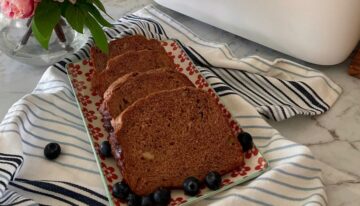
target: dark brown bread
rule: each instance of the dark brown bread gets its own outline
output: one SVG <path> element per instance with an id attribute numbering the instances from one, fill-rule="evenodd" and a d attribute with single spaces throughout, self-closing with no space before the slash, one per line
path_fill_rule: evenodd
<path id="1" fill-rule="evenodd" d="M 152 93 L 157 92 L 164 90 L 168 90 L 175 89 L 180 87 L 189 86 L 193 86 L 192 82 L 184 75 L 172 69 L 171 70 L 163 68 L 141 73 L 135 72 L 129 73 L 123 76 L 112 83 L 106 91 L 104 95 L 104 100 L 100 108 L 100 112 L 112 118 L 116 118 L 120 113 L 137 100 L 143 97 L 145 97 Z"/>
<path id="2" fill-rule="evenodd" d="M 134 51 L 128 52 L 124 54 L 113 58 L 109 60 L 106 70 L 102 71 L 99 75 L 95 75 L 92 80 L 92 87 L 98 91 L 101 96 L 102 96 L 109 86 L 116 80 L 126 74 L 132 72 L 144 72 L 160 68 L 175 68 L 175 66 L 172 59 L 167 55 L 165 51 L 144 50 L 140 51 Z"/>
<path id="3" fill-rule="evenodd" d="M 241 145 L 233 134 L 226 118 L 213 98 L 207 92 L 191 87 L 184 87 L 173 90 L 167 90 L 152 94 L 135 102 L 119 115 L 116 119 L 112 121 L 115 131 L 110 139 L 115 159 L 120 168 L 124 179 L 137 195 L 148 195 L 160 187 L 171 188 L 181 188 L 183 182 L 188 176 L 193 176 L 203 180 L 207 173 L 211 171 L 217 171 L 224 174 L 242 165 L 244 159 Z"/>
<path id="4" fill-rule="evenodd" d="M 96 47 L 92 47 L 90 51 L 91 57 L 92 60 L 94 64 L 95 72 L 100 72 L 106 68 L 107 63 L 108 59 L 112 58 L 130 51 L 149 50 L 163 50 L 163 48 L 160 43 L 159 41 L 153 39 L 147 40 L 144 36 L 138 35 L 134 35 L 132 36 L 127 36 L 120 39 L 118 39 L 114 40 L 109 43 L 109 55 L 104 54 L 101 50 Z"/>

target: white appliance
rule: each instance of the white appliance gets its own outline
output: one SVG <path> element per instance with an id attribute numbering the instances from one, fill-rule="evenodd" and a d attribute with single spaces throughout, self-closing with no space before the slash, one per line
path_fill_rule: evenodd
<path id="1" fill-rule="evenodd" d="M 284 53 L 309 62 L 324 65 L 331 65 L 339 63 L 346 59 L 357 44 L 360 39 L 360 0 L 154 0 L 159 4 L 209 24 Z"/>

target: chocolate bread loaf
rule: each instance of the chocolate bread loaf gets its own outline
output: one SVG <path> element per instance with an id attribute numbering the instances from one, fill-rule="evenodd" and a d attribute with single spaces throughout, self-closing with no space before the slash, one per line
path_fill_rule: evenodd
<path id="1" fill-rule="evenodd" d="M 224 174 L 243 164 L 242 146 L 232 132 L 226 118 L 213 98 L 207 92 L 191 87 L 183 87 L 173 90 L 167 90 L 155 93 L 138 100 L 122 112 L 112 123 L 115 131 L 110 138 L 110 141 L 115 158 L 120 168 L 124 179 L 136 195 L 148 195 L 160 187 L 169 188 L 181 188 L 184 180 L 191 175 L 203 181 L 208 172 L 215 171 Z"/>

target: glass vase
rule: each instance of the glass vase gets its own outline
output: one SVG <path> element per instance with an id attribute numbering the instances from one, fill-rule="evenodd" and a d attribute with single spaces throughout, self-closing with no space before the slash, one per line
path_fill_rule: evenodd
<path id="1" fill-rule="evenodd" d="M 90 33 L 86 30 L 83 35 L 75 31 L 67 24 L 65 20 L 61 19 L 55 28 L 50 39 L 48 49 L 43 49 L 32 33 L 31 26 L 31 19 L 10 19 L 8 18 L 0 12 L 0 48 L 6 55 L 15 60 L 29 65 L 38 66 L 48 66 L 66 57 L 79 50 L 87 41 Z"/>

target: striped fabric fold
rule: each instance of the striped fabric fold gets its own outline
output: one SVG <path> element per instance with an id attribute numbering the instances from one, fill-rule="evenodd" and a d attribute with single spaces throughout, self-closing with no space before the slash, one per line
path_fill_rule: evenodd
<path id="1" fill-rule="evenodd" d="M 197 203 L 201 205 L 326 205 L 328 200 L 317 161 L 307 147 L 289 140 L 269 125 L 266 120 L 282 121 L 297 115 L 319 115 L 329 110 L 341 93 L 341 88 L 319 71 L 298 64 L 284 59 L 277 59 L 271 62 L 255 55 L 241 59 L 234 57 L 227 45 L 204 41 L 190 30 L 152 6 L 148 6 L 133 14 L 127 15 L 114 23 L 115 27 L 110 29 L 104 29 L 109 40 L 129 35 L 139 34 L 160 40 L 177 39 L 197 67 L 244 130 L 252 134 L 256 145 L 270 164 L 271 170 L 255 179 Z M 90 38 L 85 46 L 76 53 L 53 65 L 46 71 L 35 89 L 12 106 L 0 125 L 0 205 L 109 205 L 89 140 L 74 94 L 68 81 L 66 65 L 89 57 L 89 50 L 94 41 Z M 62 155 L 54 161 L 48 161 L 43 155 L 43 149 L 48 142 L 58 142 L 62 148 Z"/>

